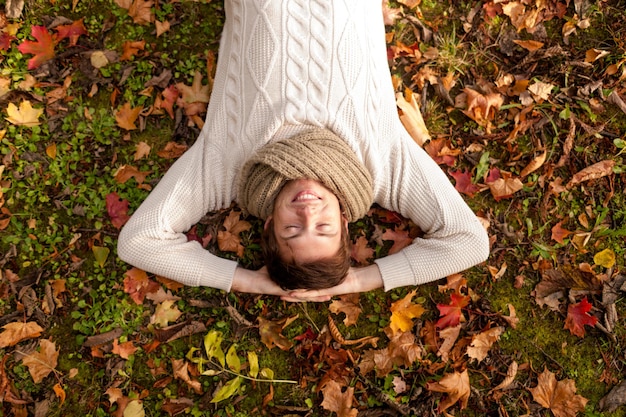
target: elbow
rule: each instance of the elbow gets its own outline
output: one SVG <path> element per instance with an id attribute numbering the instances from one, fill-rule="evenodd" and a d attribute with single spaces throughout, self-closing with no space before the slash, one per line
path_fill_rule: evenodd
<path id="1" fill-rule="evenodd" d="M 123 227 L 118 237 L 117 246 L 117 254 L 119 258 L 123 261 L 127 263 L 132 264 L 133 256 L 133 247 L 137 247 L 138 245 L 132 243 L 134 239 L 133 240 L 133 236 L 128 227 Z"/>

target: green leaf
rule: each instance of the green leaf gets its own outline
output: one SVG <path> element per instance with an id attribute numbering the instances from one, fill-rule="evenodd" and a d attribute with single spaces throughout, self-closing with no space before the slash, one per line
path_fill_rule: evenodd
<path id="1" fill-rule="evenodd" d="M 237 354 L 236 348 L 236 344 L 232 344 L 234 345 L 231 345 L 227 352 L 226 357 L 226 362 L 230 369 L 238 374 L 241 368 L 241 363 L 240 359 Z"/>
<path id="2" fill-rule="evenodd" d="M 258 357 L 256 353 L 251 351 L 247 352 L 247 353 L 249 365 L 249 370 L 248 372 L 250 377 L 255 378 L 256 378 L 259 372 L 259 366 Z"/>
<path id="3" fill-rule="evenodd" d="M 110 252 L 109 248 L 105 247 L 96 246 L 92 246 L 92 250 L 95 258 L 101 268 L 105 265 L 107 259 Z"/>
<path id="4" fill-rule="evenodd" d="M 476 181 L 482 180 L 482 179 L 485 174 L 489 169 L 489 152 L 484 152 L 481 156 L 481 157 L 477 166 L 477 170 L 475 180 Z"/>
<path id="5" fill-rule="evenodd" d="M 274 379 L 274 371 L 269 368 L 263 368 L 262 370 L 261 368 L 260 375 L 261 377 L 267 379 Z"/>
<path id="6" fill-rule="evenodd" d="M 221 344 L 223 340 L 222 332 L 212 330 L 205 336 L 204 341 L 204 345 L 207 356 L 209 359 L 216 358 L 222 366 L 225 366 L 225 356 L 223 350 L 222 352 Z"/>
<path id="7" fill-rule="evenodd" d="M 236 393 L 240 386 L 242 381 L 242 377 L 237 377 L 227 382 L 227 383 L 219 390 L 211 401 L 211 403 L 216 403 L 224 400 L 230 397 Z"/>

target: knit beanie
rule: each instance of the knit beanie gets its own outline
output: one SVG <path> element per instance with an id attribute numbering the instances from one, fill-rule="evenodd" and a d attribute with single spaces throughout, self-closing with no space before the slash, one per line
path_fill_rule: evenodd
<path id="1" fill-rule="evenodd" d="M 373 183 L 368 171 L 349 146 L 340 138 L 331 131 L 324 129 L 316 129 L 286 139 L 267 144 L 253 155 L 244 165 L 240 175 L 238 191 L 238 201 L 243 210 L 262 219 L 266 219 L 272 214 L 275 200 L 282 188 L 288 181 L 298 179 L 311 179 L 319 181 L 336 195 L 349 222 L 353 222 L 365 215 L 373 202 Z"/>

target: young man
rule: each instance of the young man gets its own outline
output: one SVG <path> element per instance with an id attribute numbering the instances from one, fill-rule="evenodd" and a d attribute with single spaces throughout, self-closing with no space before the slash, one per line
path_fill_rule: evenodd
<path id="1" fill-rule="evenodd" d="M 232 291 L 273 294 L 288 300 L 326 300 L 333 295 L 426 283 L 460 271 L 485 260 L 488 255 L 488 239 L 485 230 L 440 169 L 412 139 L 399 121 L 387 60 L 383 19 L 379 0 L 225 0 L 226 19 L 221 41 L 215 81 L 204 128 L 196 142 L 170 169 L 120 233 L 117 252 L 123 260 L 145 270 L 191 285 L 202 285 Z M 339 253 L 346 221 L 353 221 L 364 215 L 373 201 L 412 219 L 425 234 L 402 251 L 378 260 L 370 267 L 351 269 L 330 288 L 305 291 L 285 290 L 270 277 L 266 267 L 254 272 L 208 253 L 196 242 L 188 242 L 184 233 L 208 211 L 228 207 L 233 200 L 252 214 L 267 220 L 266 226 L 274 237 L 276 258 L 288 264 L 314 264 Z"/>

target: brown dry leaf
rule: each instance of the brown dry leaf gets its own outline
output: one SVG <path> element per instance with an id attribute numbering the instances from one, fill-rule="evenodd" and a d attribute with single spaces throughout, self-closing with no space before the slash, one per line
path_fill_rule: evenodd
<path id="1" fill-rule="evenodd" d="M 491 133 L 491 122 L 495 117 L 496 112 L 500 109 L 504 101 L 504 99 L 502 95 L 498 93 L 489 93 L 484 95 L 470 88 L 467 87 L 462 90 L 466 96 L 466 110 L 462 110 L 464 114 L 473 120 L 479 125 L 485 128 L 487 134 Z"/>
<path id="2" fill-rule="evenodd" d="M 553 84 L 545 83 L 540 81 L 536 82 L 528 87 L 528 91 L 533 95 L 533 99 L 537 102 L 540 103 L 548 99 L 552 91 L 555 86 Z"/>
<path id="3" fill-rule="evenodd" d="M 444 363 L 448 361 L 449 356 L 450 352 L 459 336 L 461 328 L 461 323 L 456 326 L 452 327 L 448 327 L 440 331 L 439 336 L 443 341 L 439 347 L 437 351 L 437 356 L 441 357 Z"/>
<path id="4" fill-rule="evenodd" d="M 59 351 L 56 350 L 55 343 L 46 339 L 41 339 L 39 346 L 39 351 L 35 351 L 23 357 L 22 361 L 27 367 L 35 383 L 39 383 L 56 368 L 59 354 Z"/>
<path id="5" fill-rule="evenodd" d="M 136 352 L 138 348 L 134 345 L 132 341 L 124 342 L 120 344 L 117 338 L 113 342 L 113 346 L 112 353 L 119 355 L 122 359 L 127 359 Z"/>
<path id="6" fill-rule="evenodd" d="M 188 363 L 183 359 L 176 359 L 172 358 L 171 360 L 173 369 L 173 376 L 177 379 L 179 379 L 186 383 L 189 387 L 193 389 L 195 393 L 199 395 L 203 393 L 202 386 L 200 382 L 196 380 L 191 378 L 188 371 Z"/>
<path id="7" fill-rule="evenodd" d="M 0 348 L 12 346 L 24 340 L 41 336 L 43 329 L 35 322 L 13 322 L 15 323 L 10 323 L 3 326 L 4 331 L 0 335 Z"/>
<path id="8" fill-rule="evenodd" d="M 467 288 L 467 281 L 462 274 L 458 273 L 446 277 L 446 284 L 437 286 L 440 293 L 444 293 L 449 290 L 452 290 L 453 292 L 460 293 L 463 288 Z"/>
<path id="9" fill-rule="evenodd" d="M 194 75 L 194 79 L 191 86 L 188 86 L 182 83 L 177 83 L 176 88 L 181 92 L 183 101 L 188 104 L 200 102 L 201 103 L 208 103 L 210 98 L 210 87 L 207 85 L 203 85 L 202 82 L 203 75 L 197 70 Z"/>
<path id="10" fill-rule="evenodd" d="M 392 304 L 390 309 L 392 313 L 389 327 L 394 335 L 400 332 L 406 332 L 412 329 L 413 325 L 413 318 L 419 318 L 425 311 L 421 304 L 413 304 L 411 301 L 417 292 L 417 290 L 413 290 L 402 299 L 397 301 Z"/>
<path id="11" fill-rule="evenodd" d="M 369 246 L 368 239 L 362 235 L 357 238 L 355 243 L 352 246 L 351 254 L 351 258 L 356 261 L 360 265 L 364 265 L 368 264 L 369 260 L 373 258 L 375 253 L 374 249 Z"/>
<path id="12" fill-rule="evenodd" d="M 126 102 L 119 110 L 115 112 L 115 118 L 118 126 L 126 130 L 133 130 L 137 129 L 135 122 L 143 109 L 143 107 L 139 107 L 131 108 L 130 103 Z"/>
<path id="13" fill-rule="evenodd" d="M 440 403 L 438 407 L 438 412 L 442 412 L 458 402 L 460 402 L 460 409 L 466 409 L 470 393 L 470 384 L 468 371 L 466 370 L 461 373 L 455 372 L 450 374 L 446 374 L 440 381 L 427 383 L 426 388 L 431 391 L 440 392 L 448 394 Z"/>
<path id="14" fill-rule="evenodd" d="M 157 38 L 163 34 L 170 30 L 171 25 L 169 21 L 165 21 L 163 22 L 156 20 L 155 23 L 156 30 L 156 34 Z"/>
<path id="15" fill-rule="evenodd" d="M 520 178 L 523 178 L 540 168 L 545 163 L 547 155 L 547 150 L 544 150 L 543 153 L 533 158 L 533 160 L 522 170 L 520 174 Z"/>
<path id="16" fill-rule="evenodd" d="M 402 8 L 391 8 L 388 0 L 384 0 L 382 3 L 382 9 L 384 21 L 384 25 L 394 25 L 397 19 L 401 17 L 402 13 Z"/>
<path id="17" fill-rule="evenodd" d="M 158 151 L 157 154 L 159 157 L 167 159 L 174 159 L 180 157 L 188 148 L 188 146 L 183 144 L 179 144 L 175 142 L 169 141 L 162 150 Z"/>
<path id="18" fill-rule="evenodd" d="M 594 62 L 597 60 L 602 58 L 610 53 L 609 51 L 596 49 L 597 48 L 594 48 L 587 50 L 585 56 L 585 62 L 590 63 Z"/>
<path id="19" fill-rule="evenodd" d="M 615 160 L 604 160 L 599 162 L 585 168 L 580 171 L 573 176 L 566 186 L 567 189 L 569 189 L 573 186 L 586 181 L 598 179 L 605 176 L 611 175 L 613 172 L 613 168 L 615 164 Z"/>
<path id="20" fill-rule="evenodd" d="M 155 324 L 163 328 L 167 326 L 171 322 L 175 322 L 182 314 L 178 307 L 174 304 L 175 300 L 166 300 L 156 306 L 155 312 L 150 319 L 150 323 Z"/>
<path id="21" fill-rule="evenodd" d="M 44 109 L 34 109 L 29 100 L 25 100 L 20 103 L 19 108 L 12 102 L 8 103 L 6 111 L 8 116 L 6 120 L 15 125 L 20 126 L 32 127 L 42 124 L 38 119 L 43 113 Z"/>
<path id="22" fill-rule="evenodd" d="M 154 4 L 153 0 L 134 0 L 128 9 L 128 15 L 132 18 L 134 23 L 144 25 L 151 23 L 155 19 L 151 9 Z"/>
<path id="23" fill-rule="evenodd" d="M 585 411 L 585 406 L 588 400 L 580 395 L 576 395 L 575 381 L 568 379 L 557 381 L 553 373 L 546 369 L 544 369 L 543 373 L 539 375 L 537 387 L 528 389 L 533 394 L 533 399 L 544 407 L 550 409 L 553 413 L 555 417 L 576 417 L 577 413 Z"/>
<path id="24" fill-rule="evenodd" d="M 283 335 L 281 333 L 285 327 L 298 318 L 298 314 L 296 316 L 284 318 L 280 320 L 267 320 L 261 317 L 258 317 L 259 325 L 259 331 L 261 338 L 261 340 L 270 350 L 275 346 L 282 350 L 288 351 L 292 347 L 293 343 Z"/>
<path id="25" fill-rule="evenodd" d="M 142 141 L 136 145 L 136 150 L 134 156 L 134 161 L 140 160 L 141 159 L 149 155 L 151 148 L 148 144 Z"/>
<path id="26" fill-rule="evenodd" d="M 542 42 L 531 40 L 518 40 L 514 39 L 513 42 L 517 44 L 527 50 L 531 52 L 535 51 L 542 48 L 545 44 Z"/>
<path id="27" fill-rule="evenodd" d="M 329 307 L 330 311 L 335 314 L 344 313 L 346 318 L 343 321 L 346 326 L 354 325 L 357 321 L 360 314 L 362 310 L 359 304 L 359 299 L 360 297 L 358 293 L 348 294 L 340 296 L 338 300 L 333 300 Z"/>
<path id="28" fill-rule="evenodd" d="M 400 118 L 405 128 L 416 143 L 421 147 L 431 138 L 422 116 L 420 109 L 414 94 L 409 90 L 407 89 L 404 95 L 398 93 L 396 96 L 396 104 L 401 111 Z"/>
<path id="29" fill-rule="evenodd" d="M 518 365 L 516 361 L 513 361 L 508 367 L 505 379 L 502 382 L 492 389 L 492 391 L 499 390 L 503 390 L 510 386 L 514 380 L 518 371 Z"/>
<path id="30" fill-rule="evenodd" d="M 143 51 L 145 47 L 145 41 L 144 40 L 140 41 L 125 41 L 123 44 L 123 52 L 119 59 L 121 61 L 128 61 L 132 59 L 134 55 L 136 55 L 139 51 Z"/>
<path id="31" fill-rule="evenodd" d="M 509 198 L 516 192 L 523 188 L 523 184 L 519 178 L 513 178 L 511 173 L 504 171 L 500 171 L 501 177 L 496 180 L 492 182 L 487 183 L 491 192 L 493 197 L 498 201 L 502 199 Z"/>
<path id="32" fill-rule="evenodd" d="M 357 408 L 352 408 L 354 389 L 353 387 L 347 387 L 345 391 L 342 391 L 342 386 L 333 380 L 329 380 L 321 389 L 324 399 L 321 404 L 322 408 L 337 413 L 337 417 L 355 417 L 359 414 Z"/>
<path id="33" fill-rule="evenodd" d="M 396 366 L 404 366 L 408 368 L 414 364 L 416 360 L 420 359 L 423 353 L 422 349 L 417 343 L 415 335 L 411 332 L 402 332 L 391 337 L 387 350 L 389 355 Z"/>
<path id="34" fill-rule="evenodd" d="M 122 165 L 114 174 L 114 178 L 118 183 L 123 184 L 131 178 L 135 178 L 135 179 L 138 184 L 142 184 L 145 180 L 145 178 L 152 172 L 148 171 L 143 172 L 138 170 L 136 167 L 128 165 Z"/>
<path id="35" fill-rule="evenodd" d="M 503 319 L 514 329 L 516 329 L 518 322 L 519 324 L 519 319 L 516 315 L 516 311 L 513 305 L 511 304 L 507 304 L 507 305 L 509 309 L 509 316 L 502 316 Z"/>
<path id="36" fill-rule="evenodd" d="M 413 241 L 413 239 L 410 235 L 410 231 L 402 228 L 403 227 L 391 227 L 386 229 L 382 235 L 382 239 L 385 240 L 393 241 L 393 244 L 388 253 L 390 255 L 399 252 L 404 248 L 410 245 Z"/>
<path id="37" fill-rule="evenodd" d="M 467 354 L 470 358 L 475 359 L 480 362 L 486 358 L 491 347 L 499 338 L 504 331 L 504 327 L 499 326 L 487 330 L 473 336 L 471 344 L 467 349 Z"/>
<path id="38" fill-rule="evenodd" d="M 556 225 L 552 227 L 551 232 L 551 238 L 557 242 L 561 244 L 565 243 L 564 242 L 564 239 L 568 237 L 572 232 L 569 231 L 565 229 L 561 226 L 563 222 L 564 221 L 559 221 Z"/>
<path id="39" fill-rule="evenodd" d="M 241 212 L 231 211 L 225 220 L 223 225 L 226 230 L 218 232 L 217 240 L 219 249 L 226 252 L 236 252 L 238 256 L 242 257 L 245 249 L 241 244 L 240 233 L 250 229 L 251 225 L 250 223 L 244 220 L 240 220 Z"/>

